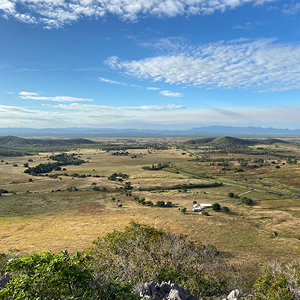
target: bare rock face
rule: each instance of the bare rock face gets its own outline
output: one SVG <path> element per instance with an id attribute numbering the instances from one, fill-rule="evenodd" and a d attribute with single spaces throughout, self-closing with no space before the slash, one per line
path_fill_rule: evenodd
<path id="1" fill-rule="evenodd" d="M 154 300 L 200 300 L 195 296 L 191 295 L 189 291 L 182 288 L 175 284 L 164 282 L 160 284 L 158 284 L 152 281 L 153 282 L 142 284 L 136 287 L 136 292 L 140 293 L 141 298 L 143 296 L 148 296 L 149 299 Z"/>

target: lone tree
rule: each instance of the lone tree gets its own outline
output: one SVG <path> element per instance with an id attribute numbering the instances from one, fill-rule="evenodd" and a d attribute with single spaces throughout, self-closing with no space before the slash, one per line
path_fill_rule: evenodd
<path id="1" fill-rule="evenodd" d="M 212 206 L 213 210 L 216 211 L 220 211 L 221 209 L 221 205 L 218 203 L 214 203 Z"/>

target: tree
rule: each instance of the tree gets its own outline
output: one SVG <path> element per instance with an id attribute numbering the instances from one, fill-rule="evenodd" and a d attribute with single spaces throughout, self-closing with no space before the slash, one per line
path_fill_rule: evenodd
<path id="1" fill-rule="evenodd" d="M 221 208 L 222 212 L 227 213 L 231 212 L 230 211 L 230 209 L 226 206 L 222 206 L 222 210 Z"/>
<path id="2" fill-rule="evenodd" d="M 157 201 L 156 206 L 160 207 L 164 207 L 165 206 L 165 202 L 163 201 Z"/>
<path id="3" fill-rule="evenodd" d="M 212 206 L 213 210 L 216 211 L 220 211 L 221 209 L 221 205 L 218 203 L 214 203 Z"/>

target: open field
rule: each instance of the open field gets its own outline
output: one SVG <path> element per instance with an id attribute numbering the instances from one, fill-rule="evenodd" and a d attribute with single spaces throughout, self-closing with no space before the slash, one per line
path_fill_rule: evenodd
<path id="1" fill-rule="evenodd" d="M 49 157 L 53 153 L 41 153 L 30 156 L 0 157 L 0 188 L 8 191 L 0 196 L 0 252 L 6 252 L 13 247 L 28 253 L 50 249 L 57 251 L 64 249 L 74 252 L 90 246 L 93 240 L 114 230 L 121 230 L 132 220 L 169 230 L 175 233 L 183 233 L 206 244 L 212 244 L 238 263 L 252 265 L 274 259 L 290 261 L 299 255 L 300 243 L 300 199 L 290 196 L 300 196 L 300 170 L 299 163 L 287 164 L 287 156 L 300 155 L 297 144 L 276 144 L 268 146 L 268 150 L 281 151 L 282 157 L 275 155 L 255 155 L 239 153 L 222 153 L 206 148 L 191 149 L 185 146 L 184 150 L 175 148 L 171 143 L 169 149 L 162 150 L 148 149 L 128 149 L 129 155 L 112 155 L 113 151 L 102 151 L 100 147 L 93 149 L 77 149 L 68 153 L 77 153 L 86 163 L 79 165 L 66 165 L 63 170 L 53 171 L 48 174 L 57 174 L 57 179 L 46 176 L 34 176 L 24 173 L 26 162 L 31 167 L 51 161 Z M 229 208 L 230 213 L 218 212 L 208 209 L 209 216 L 192 212 L 193 202 L 202 203 L 218 203 Z M 156 204 L 157 201 L 172 202 L 174 207 L 168 208 L 143 205 L 134 200 L 134 195 Z M 206 188 L 186 188 L 166 189 L 175 185 L 210 184 L 216 181 L 225 183 L 221 186 Z M 168 162 L 168 168 L 156 171 L 142 170 L 143 166 L 159 165 Z M 128 174 L 129 178 L 122 181 L 112 181 L 107 178 L 114 173 Z M 242 197 L 251 198 L 255 203 L 250 206 L 242 203 Z M 131 182 L 132 190 L 124 191 L 124 184 L 127 180 Z M 247 163 L 242 166 L 238 159 L 243 158 Z M 184 207 L 188 209 L 184 215 L 179 209 Z M 255 163 L 256 159 L 263 159 L 264 163 Z M 276 160 L 276 163 L 266 163 L 266 160 Z M 230 192 L 240 196 L 230 198 Z M 269 192 L 279 192 L 285 195 L 274 194 Z M 75 186 L 78 191 L 68 189 Z M 92 190 L 95 186 L 101 190 Z M 269 191 L 255 190 L 261 188 Z M 86 175 L 80 178 L 76 175 Z M 160 186 L 158 190 L 151 189 Z"/>

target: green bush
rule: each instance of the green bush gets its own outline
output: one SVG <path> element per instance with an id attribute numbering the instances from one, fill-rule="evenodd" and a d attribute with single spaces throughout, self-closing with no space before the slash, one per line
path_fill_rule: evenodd
<path id="1" fill-rule="evenodd" d="M 191 293 L 201 297 L 213 295 L 218 295 L 228 291 L 228 269 L 215 247 L 211 246 L 207 247 L 199 242 L 189 240 L 186 236 L 180 235 L 180 236 L 142 224 L 135 222 L 131 222 L 130 226 L 126 227 L 124 232 L 115 231 L 102 238 L 98 238 L 89 252 L 95 259 L 91 262 L 98 278 L 119 278 L 121 281 L 126 280 L 134 283 L 147 282 L 153 280 L 157 282 L 170 281 L 189 289 Z"/>
<path id="2" fill-rule="evenodd" d="M 218 203 L 214 203 L 212 206 L 213 210 L 216 211 L 221 211 L 221 205 Z"/>
<path id="3" fill-rule="evenodd" d="M 126 281 L 121 283 L 116 280 L 112 280 L 105 282 L 95 281 L 93 271 L 87 264 L 92 258 L 91 256 L 83 255 L 78 251 L 73 257 L 66 251 L 55 254 L 50 251 L 45 251 L 39 254 L 35 253 L 24 258 L 16 258 L 10 261 L 5 270 L 10 273 L 11 278 L 5 289 L 0 291 L 0 300 L 7 300 L 52 299 L 69 300 L 73 299 L 88 300 L 119 300 L 123 299 L 134 300 L 138 299 L 137 295 L 131 293 L 132 286 Z"/>
<path id="4" fill-rule="evenodd" d="M 242 198 L 242 203 L 243 203 L 250 206 L 253 205 L 254 205 L 254 201 L 252 199 L 245 197 Z"/>
<path id="5" fill-rule="evenodd" d="M 221 210 L 223 211 L 221 212 L 228 213 L 230 212 L 230 209 L 228 207 L 224 206 L 223 205 Z"/>
<path id="6" fill-rule="evenodd" d="M 300 271 L 299 264 L 295 264 L 287 266 L 282 266 L 277 263 L 271 264 L 273 265 L 265 266 L 263 270 L 263 275 L 256 280 L 254 287 L 255 289 L 254 300 L 296 300 L 300 298 L 297 295 L 297 290 L 299 290 L 300 284 Z"/>
<path id="7" fill-rule="evenodd" d="M 75 187 L 77 186 L 70 186 L 72 187 L 68 187 L 66 190 L 69 192 L 77 191 L 79 190 Z"/>

